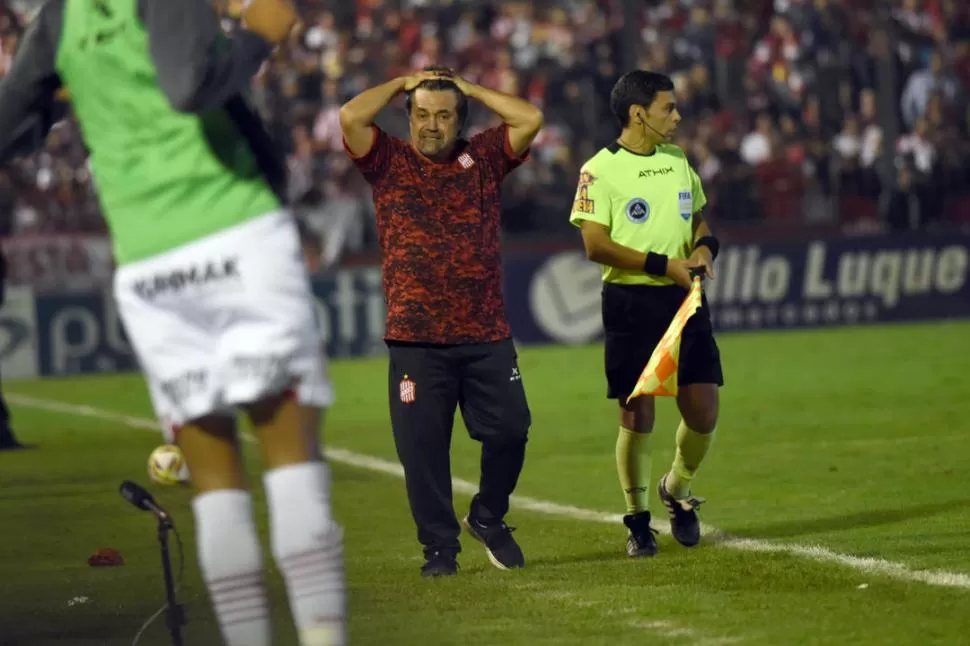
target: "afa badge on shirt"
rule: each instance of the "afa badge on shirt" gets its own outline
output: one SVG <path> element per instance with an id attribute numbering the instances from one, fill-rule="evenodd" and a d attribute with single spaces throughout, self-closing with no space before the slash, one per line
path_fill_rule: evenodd
<path id="1" fill-rule="evenodd" d="M 678 204 L 681 217 L 686 220 L 690 219 L 693 213 L 693 207 L 692 192 L 688 190 L 689 191 L 680 191 L 678 194 Z"/>
<path id="2" fill-rule="evenodd" d="M 650 207 L 646 200 L 638 197 L 630 200 L 626 205 L 625 212 L 627 219 L 634 224 L 642 224 L 649 218 L 650 212 Z"/>

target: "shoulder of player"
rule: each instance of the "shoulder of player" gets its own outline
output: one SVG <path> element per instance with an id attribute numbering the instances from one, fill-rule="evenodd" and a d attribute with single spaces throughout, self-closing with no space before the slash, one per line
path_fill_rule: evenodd
<path id="1" fill-rule="evenodd" d="M 408 153 L 411 147 L 409 142 L 400 137 L 391 134 L 376 124 L 372 125 L 373 133 L 373 139 L 370 147 L 367 152 L 358 157 L 351 156 L 354 161 L 358 163 L 372 159 L 376 155 L 380 155 L 387 156 L 390 163 L 387 171 L 390 172 L 392 168 L 396 166 L 398 160 L 404 158 Z"/>
<path id="2" fill-rule="evenodd" d="M 662 143 L 657 145 L 657 154 L 675 158 L 689 163 L 688 160 L 687 153 L 679 146 L 669 143 Z"/>
<path id="3" fill-rule="evenodd" d="M 507 136 L 508 126 L 504 123 L 479 130 L 470 136 L 461 138 L 459 144 L 465 152 L 468 152 L 473 155 L 492 156 L 502 155 L 507 145 Z"/>
<path id="4" fill-rule="evenodd" d="M 615 158 L 612 152 L 607 148 L 603 148 L 594 155 L 586 160 L 581 167 L 582 171 L 594 174 L 609 172 L 610 168 L 615 165 Z"/>
<path id="5" fill-rule="evenodd" d="M 686 152 L 681 147 L 674 144 L 666 143 L 658 144 L 657 152 L 657 156 L 669 163 L 675 165 L 674 168 L 682 169 L 688 174 L 697 174 Z"/>
<path id="6" fill-rule="evenodd" d="M 384 145 L 389 145 L 397 148 L 406 147 L 410 145 L 405 139 L 392 134 L 378 125 L 374 123 L 372 126 L 376 144 L 378 140 L 383 140 Z"/>
<path id="7" fill-rule="evenodd" d="M 585 161 L 580 169 L 580 182 L 589 185 L 598 182 L 609 185 L 610 183 L 608 176 L 614 169 L 616 161 L 615 155 L 608 147 L 604 147 L 594 155 Z"/>
<path id="8" fill-rule="evenodd" d="M 55 48 L 59 42 L 63 25 L 66 0 L 49 0 L 40 5 L 35 11 L 26 26 L 25 31 L 40 35 Z"/>

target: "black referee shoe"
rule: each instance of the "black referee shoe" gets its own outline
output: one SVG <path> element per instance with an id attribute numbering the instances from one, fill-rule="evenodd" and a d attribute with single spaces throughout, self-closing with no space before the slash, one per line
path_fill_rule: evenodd
<path id="1" fill-rule="evenodd" d="M 700 525 L 696 510 L 706 501 L 701 497 L 690 496 L 681 500 L 677 499 L 667 491 L 665 483 L 669 474 L 665 474 L 658 483 L 658 494 L 670 517 L 671 532 L 674 538 L 682 545 L 686 547 L 696 546 L 700 540 Z"/>
<path id="2" fill-rule="evenodd" d="M 629 531 L 626 548 L 628 556 L 635 558 L 657 555 L 658 547 L 656 537 L 657 531 L 650 526 L 651 516 L 649 511 L 645 511 L 634 514 L 624 515 L 623 522 Z"/>
<path id="3" fill-rule="evenodd" d="M 463 524 L 471 536 L 483 544 L 487 555 L 491 563 L 497 568 L 505 570 L 525 567 L 525 559 L 520 547 L 511 535 L 515 528 L 510 527 L 501 521 L 487 524 L 481 523 L 470 514 L 463 519 Z"/>
<path id="4" fill-rule="evenodd" d="M 435 550 L 426 554 L 426 561 L 421 570 L 421 577 L 430 577 L 453 576 L 457 574 L 458 570 L 458 565 L 456 556 L 453 552 L 441 550 Z"/>

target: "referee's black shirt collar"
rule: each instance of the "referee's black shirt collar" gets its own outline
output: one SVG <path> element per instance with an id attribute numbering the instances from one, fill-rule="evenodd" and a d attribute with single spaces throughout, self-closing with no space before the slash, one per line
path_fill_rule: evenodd
<path id="1" fill-rule="evenodd" d="M 606 147 L 611 153 L 615 154 L 622 150 L 636 156 L 643 157 L 650 157 L 657 153 L 657 146 L 649 153 L 638 153 L 622 145 L 619 141 L 615 141 L 610 145 Z"/>

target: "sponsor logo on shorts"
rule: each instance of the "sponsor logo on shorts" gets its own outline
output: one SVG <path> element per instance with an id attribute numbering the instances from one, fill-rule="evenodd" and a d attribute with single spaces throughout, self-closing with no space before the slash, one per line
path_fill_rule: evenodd
<path id="1" fill-rule="evenodd" d="M 520 371 L 518 367 L 513 367 L 511 376 L 509 380 L 513 382 L 517 381 L 521 381 L 521 376 Z"/>
<path id="2" fill-rule="evenodd" d="M 164 294 L 177 294 L 190 287 L 196 288 L 239 280 L 238 257 L 231 257 L 216 261 L 211 261 L 198 265 L 157 274 L 149 278 L 139 280 L 134 283 L 133 290 L 144 299 L 150 300 Z"/>
<path id="3" fill-rule="evenodd" d="M 268 382 L 274 381 L 286 372 L 287 365 L 284 357 L 277 355 L 235 355 L 231 360 L 234 376 L 239 379 L 256 379 Z"/>
<path id="4" fill-rule="evenodd" d="M 164 380 L 159 383 L 159 388 L 164 395 L 175 405 L 179 405 L 193 395 L 205 389 L 207 385 L 209 376 L 207 371 L 203 370 L 189 370 L 171 379 Z"/>
<path id="5" fill-rule="evenodd" d="M 414 381 L 409 378 L 406 373 L 400 383 L 399 389 L 400 391 L 400 399 L 402 403 L 409 404 L 414 403 L 416 396 L 416 385 Z"/>

